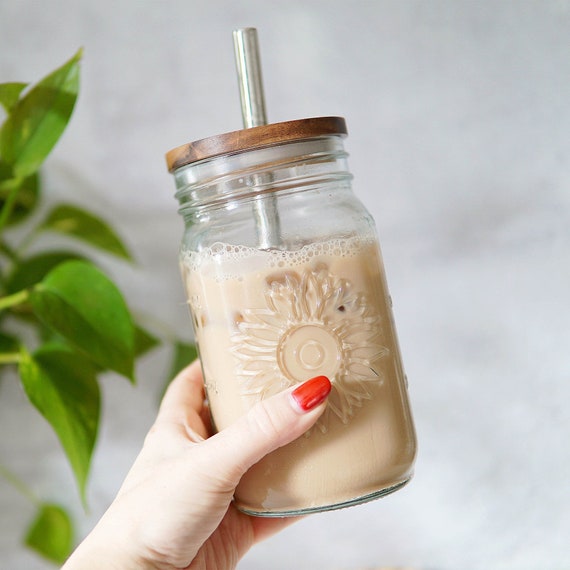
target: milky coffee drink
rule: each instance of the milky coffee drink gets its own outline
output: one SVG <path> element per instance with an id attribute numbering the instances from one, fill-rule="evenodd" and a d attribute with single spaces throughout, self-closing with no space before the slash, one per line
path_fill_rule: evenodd
<path id="1" fill-rule="evenodd" d="M 183 273 L 204 369 L 207 393 L 217 430 L 223 429 L 247 411 L 255 402 L 315 376 L 326 375 L 333 383 L 325 412 L 311 431 L 292 443 L 268 455 L 244 475 L 236 493 L 236 504 L 242 510 L 258 513 L 287 513 L 355 502 L 393 490 L 409 479 L 415 452 L 415 442 L 404 391 L 404 381 L 378 249 L 374 240 L 356 238 L 334 240 L 310 244 L 295 252 L 262 251 L 218 243 L 198 254 L 189 252 L 182 259 Z"/>
<path id="2" fill-rule="evenodd" d="M 215 428 L 221 431 L 246 413 L 257 402 L 317 376 L 327 376 L 332 386 L 324 411 L 314 426 L 297 440 L 267 455 L 244 475 L 235 492 L 235 504 L 241 511 L 261 516 L 284 516 L 340 508 L 380 497 L 403 486 L 412 476 L 416 445 L 406 386 L 374 220 L 353 193 L 343 142 L 347 126 L 341 117 L 319 117 L 249 128 L 204 139 L 173 149 L 167 156 L 169 170 L 174 174 L 185 231 L 180 252 L 180 264 L 204 375 L 205 386 Z"/>

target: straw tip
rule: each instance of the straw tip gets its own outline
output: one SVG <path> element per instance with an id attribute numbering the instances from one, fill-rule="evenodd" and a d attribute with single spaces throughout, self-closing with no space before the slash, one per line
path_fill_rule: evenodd
<path id="1" fill-rule="evenodd" d="M 240 28 L 237 28 L 233 30 L 233 34 L 235 35 L 250 34 L 256 34 L 257 32 L 257 28 L 253 27 L 244 27 Z"/>

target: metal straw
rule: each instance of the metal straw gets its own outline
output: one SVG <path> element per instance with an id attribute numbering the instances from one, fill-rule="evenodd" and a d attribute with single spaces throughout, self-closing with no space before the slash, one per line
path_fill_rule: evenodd
<path id="1" fill-rule="evenodd" d="M 234 48 L 240 93 L 241 109 L 244 128 L 250 128 L 267 124 L 257 33 L 256 28 L 242 28 L 233 31 Z M 254 202 L 254 213 L 258 235 L 260 249 L 278 248 L 280 244 L 280 226 L 275 195 L 258 195 Z"/>

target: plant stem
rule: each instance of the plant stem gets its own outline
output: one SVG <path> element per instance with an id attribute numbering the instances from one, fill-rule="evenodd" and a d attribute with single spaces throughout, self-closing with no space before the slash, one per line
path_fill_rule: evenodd
<path id="1" fill-rule="evenodd" d="M 22 480 L 0 463 L 0 476 L 20 493 L 34 504 L 38 506 L 41 502 L 35 494 Z"/>
<path id="2" fill-rule="evenodd" d="M 22 355 L 20 353 L 12 352 L 10 353 L 0 353 L 0 365 L 7 364 L 15 364 L 19 363 L 22 359 Z"/>
<path id="3" fill-rule="evenodd" d="M 0 233 L 8 220 L 12 212 L 15 201 L 18 193 L 21 187 L 21 180 L 17 180 L 10 186 L 12 186 L 0 213 Z"/>
<path id="4" fill-rule="evenodd" d="M 25 289 L 16 293 L 0 298 L 0 311 L 22 303 L 28 299 L 29 295 L 29 290 Z"/>

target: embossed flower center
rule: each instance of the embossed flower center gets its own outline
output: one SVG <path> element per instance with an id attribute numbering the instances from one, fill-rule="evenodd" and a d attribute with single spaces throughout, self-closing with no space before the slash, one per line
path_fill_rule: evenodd
<path id="1" fill-rule="evenodd" d="M 342 361 L 342 350 L 337 338 L 331 331 L 321 325 L 303 325 L 288 330 L 280 342 L 277 351 L 278 364 L 285 375 L 298 382 L 302 382 L 312 376 L 324 375 L 333 380 L 336 376 Z"/>

